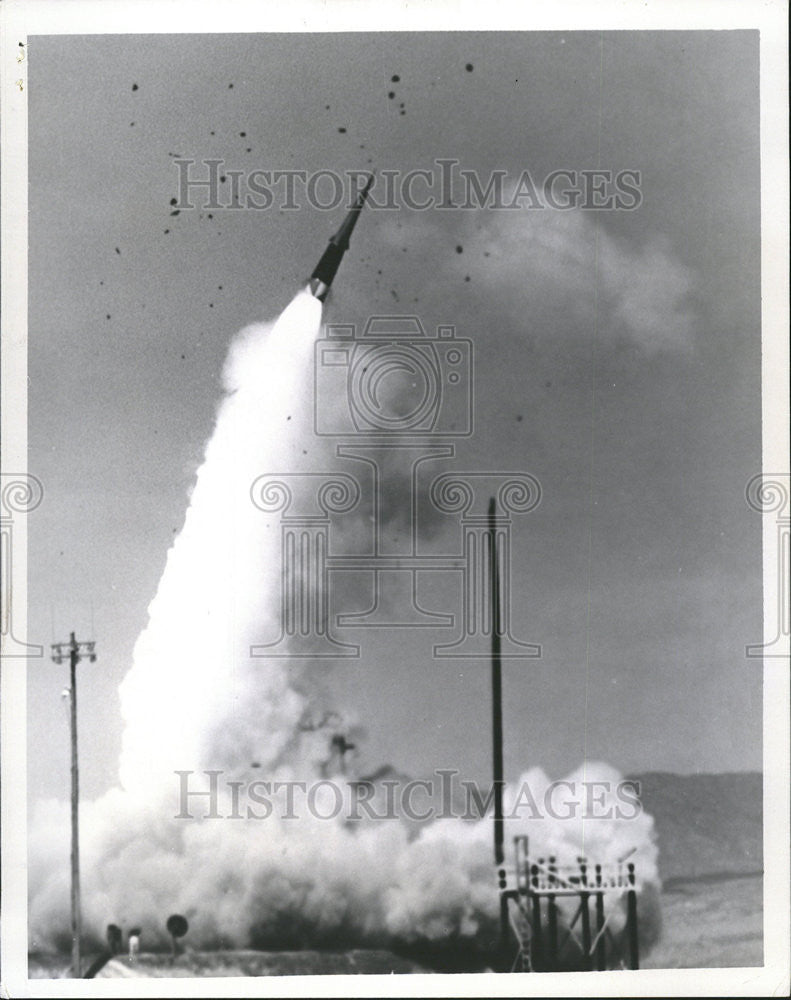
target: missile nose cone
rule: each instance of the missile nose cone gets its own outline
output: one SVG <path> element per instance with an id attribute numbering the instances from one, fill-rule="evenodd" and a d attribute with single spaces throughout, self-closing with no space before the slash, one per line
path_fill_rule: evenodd
<path id="1" fill-rule="evenodd" d="M 370 175 L 368 181 L 363 189 L 358 195 L 355 203 L 347 215 L 338 231 L 331 237 L 331 241 L 344 249 L 348 249 L 350 236 L 356 224 L 357 220 L 367 198 L 370 189 L 374 181 L 374 176 Z"/>
<path id="2" fill-rule="evenodd" d="M 329 243 L 311 276 L 309 287 L 311 294 L 323 302 L 325 299 L 345 252 L 349 248 L 350 238 L 374 181 L 375 177 L 371 173 L 364 187 L 358 194 L 354 205 L 349 212 L 337 232 L 330 238 Z"/>
<path id="3" fill-rule="evenodd" d="M 373 184 L 375 179 L 375 174 L 371 173 L 365 186 L 363 190 L 358 197 L 359 201 L 363 202 L 367 196 L 369 191 Z"/>

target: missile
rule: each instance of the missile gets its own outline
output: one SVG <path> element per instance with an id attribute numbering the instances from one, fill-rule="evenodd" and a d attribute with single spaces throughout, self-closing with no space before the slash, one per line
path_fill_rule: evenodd
<path id="1" fill-rule="evenodd" d="M 370 175 L 364 189 L 359 193 L 355 204 L 336 233 L 330 239 L 328 245 L 310 278 L 309 287 L 310 293 L 320 301 L 324 302 L 344 254 L 349 247 L 350 238 L 364 204 L 369 191 L 374 181 L 374 175 Z"/>

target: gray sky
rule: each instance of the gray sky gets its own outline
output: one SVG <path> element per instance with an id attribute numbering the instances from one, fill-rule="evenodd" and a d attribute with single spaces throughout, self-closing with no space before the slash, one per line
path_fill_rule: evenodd
<path id="1" fill-rule="evenodd" d="M 307 277 L 344 211 L 170 211 L 179 184 L 173 156 L 223 159 L 225 169 L 430 169 L 439 156 L 480 172 L 529 170 L 538 185 L 551 170 L 640 170 L 643 202 L 634 212 L 366 212 L 360 223 L 324 318 L 360 322 L 373 312 L 416 312 L 428 328 L 450 322 L 476 345 L 476 435 L 460 447 L 452 468 L 526 470 L 542 482 L 543 504 L 515 525 L 513 611 L 517 636 L 544 646 L 541 662 L 511 662 L 505 668 L 506 771 L 512 777 L 534 763 L 559 776 L 588 755 L 625 770 L 737 770 L 761 767 L 761 661 L 745 659 L 743 647 L 761 636 L 760 518 L 744 503 L 744 485 L 761 467 L 757 32 L 719 32 L 33 37 L 29 45 L 30 237 L 29 354 L 29 468 L 45 485 L 45 503 L 30 517 L 29 639 L 46 644 L 76 631 L 98 641 L 99 662 L 79 667 L 83 792 L 95 796 L 115 780 L 121 728 L 117 692 L 158 582 L 212 424 L 226 347 L 242 325 L 276 316 Z M 420 635 L 395 643 L 384 633 L 373 637 L 361 662 L 336 666 L 331 679 L 339 704 L 356 709 L 369 729 L 366 758 L 416 773 L 452 766 L 481 779 L 489 775 L 489 681 L 486 663 L 432 662 Z M 67 794 L 67 721 L 60 699 L 66 668 L 33 661 L 29 682 L 30 796 Z"/>

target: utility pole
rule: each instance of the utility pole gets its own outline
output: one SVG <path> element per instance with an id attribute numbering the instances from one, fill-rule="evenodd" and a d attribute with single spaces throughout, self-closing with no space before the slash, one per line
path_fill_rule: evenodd
<path id="1" fill-rule="evenodd" d="M 502 625 L 498 539 L 495 498 L 491 496 L 488 510 L 490 626 L 491 632 L 492 739 L 493 751 L 494 824 L 494 857 L 500 895 L 500 949 L 505 969 L 509 935 L 508 920 L 508 902 L 505 894 L 506 882 L 504 843 L 504 822 L 503 809 L 504 773 L 502 699 L 502 670 L 501 647 Z"/>
<path id="2" fill-rule="evenodd" d="M 72 978 L 81 978 L 81 960 L 80 955 L 81 921 L 79 863 L 79 819 L 78 815 L 79 797 L 78 749 L 77 736 L 77 711 L 76 666 L 86 655 L 92 663 L 96 661 L 95 642 L 78 642 L 75 638 L 75 633 L 71 631 L 69 642 L 52 644 L 52 660 L 59 665 L 68 657 L 70 665 L 70 715 L 71 755 L 71 919 L 72 941 Z"/>
<path id="3" fill-rule="evenodd" d="M 504 780 L 502 702 L 501 628 L 500 585 L 496 515 L 496 502 L 493 496 L 489 503 L 488 522 L 490 573 L 492 693 L 493 769 L 494 799 L 494 844 L 495 864 L 500 867 L 504 862 L 503 784 Z"/>

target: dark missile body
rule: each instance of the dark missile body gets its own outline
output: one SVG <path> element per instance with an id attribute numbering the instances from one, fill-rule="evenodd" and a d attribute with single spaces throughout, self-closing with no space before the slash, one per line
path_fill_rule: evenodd
<path id="1" fill-rule="evenodd" d="M 323 302 L 326 297 L 344 254 L 349 247 L 350 238 L 375 177 L 371 174 L 364 188 L 359 194 L 355 204 L 346 217 L 338 231 L 330 238 L 329 243 L 310 278 L 309 287 L 310 292 L 314 297 Z"/>

